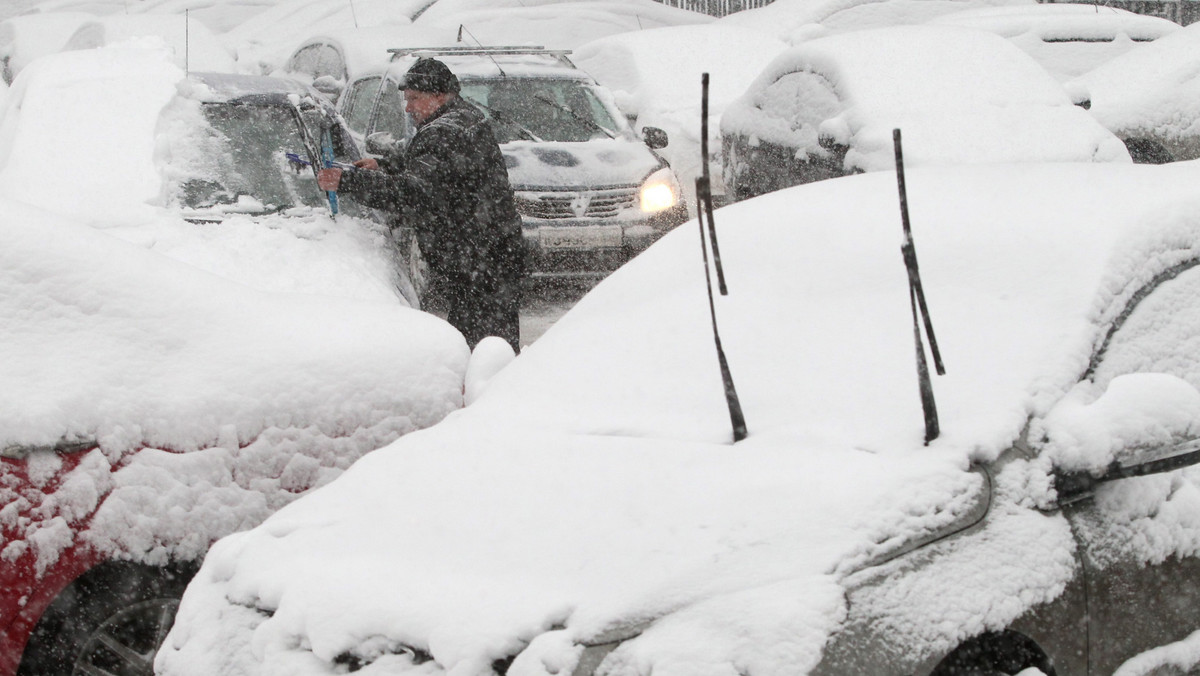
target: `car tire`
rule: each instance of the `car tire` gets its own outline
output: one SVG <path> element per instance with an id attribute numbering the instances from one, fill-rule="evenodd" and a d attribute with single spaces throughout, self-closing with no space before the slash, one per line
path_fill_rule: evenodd
<path id="1" fill-rule="evenodd" d="M 1174 161 L 1173 156 L 1162 144 L 1153 140 L 1144 138 L 1131 138 L 1123 140 L 1134 163 L 1145 164 L 1164 164 Z"/>
<path id="2" fill-rule="evenodd" d="M 109 563 L 91 570 L 59 594 L 44 614 L 30 637 L 18 671 L 18 676 L 30 676 L 50 674 L 80 676 L 107 674 L 114 676 L 152 676 L 154 657 L 172 623 L 182 593 L 195 571 L 193 566 L 152 567 L 129 563 Z"/>
<path id="3" fill-rule="evenodd" d="M 1013 676 L 1029 668 L 1037 668 L 1048 676 L 1055 676 L 1056 673 L 1050 660 L 1034 641 L 1016 632 L 1007 631 L 985 634 L 966 641 L 942 660 L 929 676 Z"/>

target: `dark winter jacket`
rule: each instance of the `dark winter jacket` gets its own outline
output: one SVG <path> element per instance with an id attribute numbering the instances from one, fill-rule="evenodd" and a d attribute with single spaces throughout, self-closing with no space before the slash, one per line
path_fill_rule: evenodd
<path id="1" fill-rule="evenodd" d="M 461 331 L 472 346 L 482 337 L 499 334 L 518 350 L 520 281 L 524 273 L 524 249 L 520 219 L 515 208 L 504 159 L 487 120 L 476 107 L 456 96 L 423 122 L 401 156 L 380 163 L 383 171 L 348 171 L 343 176 L 339 190 L 372 207 L 389 210 L 414 230 L 431 274 L 431 286 L 448 307 L 448 320 Z"/>
<path id="2" fill-rule="evenodd" d="M 517 279 L 523 274 L 523 250 L 520 220 L 515 208 L 505 163 L 487 120 L 479 110 L 459 97 L 444 105 L 420 126 L 402 156 L 383 163 L 385 172 L 357 171 L 344 174 L 340 190 L 371 206 L 396 212 L 416 231 L 422 252 L 433 273 L 450 278 L 478 279 L 481 274 L 498 281 Z"/>

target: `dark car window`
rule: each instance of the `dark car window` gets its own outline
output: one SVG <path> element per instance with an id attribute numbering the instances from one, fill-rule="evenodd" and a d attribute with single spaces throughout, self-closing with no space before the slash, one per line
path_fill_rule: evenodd
<path id="1" fill-rule="evenodd" d="M 311 74 L 315 72 L 322 47 L 322 45 L 313 45 L 304 48 L 294 54 L 289 65 L 289 70 L 299 72 Z"/>
<path id="2" fill-rule="evenodd" d="M 300 124 L 290 106 L 207 103 L 202 106 L 202 123 L 192 130 L 187 140 L 188 152 L 181 157 L 175 157 L 173 171 L 180 175 L 178 193 L 180 202 L 186 207 L 199 208 L 246 203 L 245 197 L 262 204 L 259 208 L 247 207 L 253 211 L 274 211 L 300 205 L 322 206 L 325 196 L 318 190 L 313 172 L 289 159 L 289 153 L 307 162 L 309 156 Z"/>
<path id="3" fill-rule="evenodd" d="M 468 80 L 462 84 L 462 96 L 481 106 L 492 120 L 498 142 L 505 143 L 521 139 L 568 142 L 580 142 L 617 135 L 619 126 L 593 90 L 586 83 L 576 80 L 560 79 L 509 78 L 494 80 Z"/>
<path id="4" fill-rule="evenodd" d="M 831 83 L 821 75 L 810 72 L 794 72 L 786 74 L 764 89 L 760 94 L 756 105 L 765 114 L 780 121 L 794 131 L 810 132 L 813 139 L 817 137 L 819 124 L 841 112 L 840 103 Z"/>
<path id="5" fill-rule="evenodd" d="M 340 80 L 345 78 L 345 66 L 341 54 L 332 46 L 325 44 L 317 44 L 304 47 L 293 55 L 288 67 L 291 71 L 305 73 L 311 75 L 313 79 L 328 75 Z"/>
<path id="6" fill-rule="evenodd" d="M 347 126 L 352 130 L 361 134 L 365 134 L 370 118 L 374 96 L 379 91 L 380 77 L 369 77 L 357 81 L 351 85 L 347 96 L 344 113 Z"/>
<path id="7" fill-rule="evenodd" d="M 1136 304 L 1109 340 L 1101 359 L 1094 369 L 1094 381 L 1103 389 L 1116 376 L 1132 373 L 1165 373 L 1177 376 L 1200 390 L 1200 305 L 1194 301 L 1200 297 L 1200 267 L 1187 267 L 1172 278 L 1162 282 Z"/>
<path id="8" fill-rule="evenodd" d="M 388 80 L 383 86 L 379 94 L 377 106 L 377 111 L 372 132 L 389 132 L 397 140 L 403 139 L 409 136 L 409 126 L 408 117 L 405 111 L 405 103 L 402 93 L 398 88 L 394 81 Z"/>
<path id="9" fill-rule="evenodd" d="M 319 51 L 318 56 L 313 73 L 314 78 L 325 76 L 330 76 L 339 80 L 344 80 L 346 71 L 344 61 L 339 51 L 331 46 L 327 45 L 323 45 Z"/>

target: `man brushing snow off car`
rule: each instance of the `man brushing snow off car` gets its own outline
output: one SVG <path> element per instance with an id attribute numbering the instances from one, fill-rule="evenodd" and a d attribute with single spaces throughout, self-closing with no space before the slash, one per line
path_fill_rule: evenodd
<path id="1" fill-rule="evenodd" d="M 407 110 L 418 128 L 403 157 L 357 160 L 355 166 L 366 171 L 321 170 L 318 177 L 321 189 L 342 191 L 370 206 L 389 209 L 412 223 L 431 271 L 434 291 L 448 303 L 448 321 L 462 332 L 472 347 L 487 335 L 501 336 L 519 351 L 520 280 L 524 270 L 521 222 L 514 205 L 505 163 L 490 125 L 481 112 L 459 96 L 459 79 L 440 61 L 423 57 L 412 66 L 401 83 Z"/>

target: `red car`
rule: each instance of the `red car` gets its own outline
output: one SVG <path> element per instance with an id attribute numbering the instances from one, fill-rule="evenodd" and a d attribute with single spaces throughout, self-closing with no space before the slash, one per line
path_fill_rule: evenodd
<path id="1" fill-rule="evenodd" d="M 312 171 L 321 153 L 313 122 L 337 120 L 331 109 L 294 83 L 262 78 L 191 74 L 163 66 L 151 50 L 125 49 L 56 54 L 18 79 L 8 115 L 18 136 L 35 133 L 52 114 L 74 119 L 31 144 L 14 144 L 9 168 L 34 154 L 80 145 L 75 161 L 99 165 L 92 174 L 66 169 L 102 183 L 104 165 L 133 166 L 140 148 L 150 175 L 166 175 L 165 204 L 148 205 L 140 194 L 130 200 L 134 223 L 96 228 L 69 213 L 72 194 L 36 205 L 0 198 L 0 509 L 0 674 L 148 674 L 184 589 L 213 540 L 255 525 L 300 494 L 331 480 L 361 456 L 460 408 L 468 350 L 460 334 L 439 318 L 414 309 L 406 294 L 413 288 L 380 224 L 346 209 L 334 219 Z M 85 144 L 136 132 L 139 125 L 160 136 L 117 160 L 86 152 Z M 102 116 L 120 91 L 137 91 L 118 116 Z M 334 128 L 335 151 L 346 152 L 348 136 Z M 90 96 L 95 105 L 73 106 L 61 97 Z"/>

